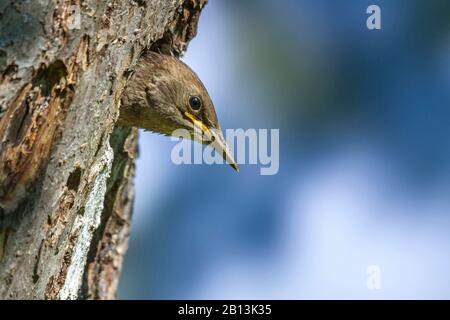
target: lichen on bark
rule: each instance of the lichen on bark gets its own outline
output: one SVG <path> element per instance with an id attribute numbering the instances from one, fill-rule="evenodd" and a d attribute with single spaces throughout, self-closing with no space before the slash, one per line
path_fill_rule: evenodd
<path id="1" fill-rule="evenodd" d="M 0 299 L 113 299 L 120 272 L 122 259 L 127 247 L 133 199 L 133 178 L 137 129 L 116 127 L 121 92 L 141 53 L 146 50 L 170 51 L 173 55 L 180 55 L 186 50 L 188 42 L 195 36 L 199 15 L 206 1 L 200 0 L 103 1 L 89 0 L 82 1 L 56 0 L 22 1 L 5 0 L 0 3 L 0 258 Z"/>

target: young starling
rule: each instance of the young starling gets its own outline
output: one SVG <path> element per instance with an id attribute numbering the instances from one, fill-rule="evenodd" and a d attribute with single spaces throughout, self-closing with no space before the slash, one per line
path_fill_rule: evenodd
<path id="1" fill-rule="evenodd" d="M 142 57 L 138 63 L 122 94 L 120 112 L 118 124 L 124 126 L 133 126 L 170 136 L 176 129 L 187 129 L 192 139 L 204 143 L 211 143 L 212 147 L 238 172 L 239 168 L 227 146 L 220 127 L 212 101 L 205 87 L 196 74 L 186 64 L 174 57 L 154 52 L 150 52 Z"/>

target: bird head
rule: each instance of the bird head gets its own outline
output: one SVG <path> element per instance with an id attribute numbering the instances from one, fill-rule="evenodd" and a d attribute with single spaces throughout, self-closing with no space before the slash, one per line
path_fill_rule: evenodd
<path id="1" fill-rule="evenodd" d="M 210 144 L 235 170 L 240 171 L 224 139 L 215 110 L 213 103 L 205 87 L 194 71 L 181 61 L 174 57 L 151 52 L 142 57 L 138 63 L 134 72 L 129 80 L 122 96 L 120 114 L 118 122 L 119 125 L 135 126 L 158 133 L 170 136 L 178 129 L 184 129 L 188 131 L 191 139 L 206 144 Z"/>

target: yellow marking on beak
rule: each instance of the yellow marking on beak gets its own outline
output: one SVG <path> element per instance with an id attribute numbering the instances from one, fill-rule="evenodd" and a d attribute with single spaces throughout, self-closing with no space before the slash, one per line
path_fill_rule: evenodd
<path id="1" fill-rule="evenodd" d="M 202 121 L 200 121 L 197 117 L 186 111 L 185 113 L 184 113 L 186 117 L 187 117 L 192 121 L 195 126 L 201 129 L 203 133 L 205 133 L 209 131 L 209 128 L 205 125 L 204 125 Z"/>
<path id="2" fill-rule="evenodd" d="M 194 126 L 200 129 L 204 135 L 206 132 L 212 138 L 211 143 L 212 147 L 228 162 L 233 169 L 239 172 L 239 168 L 234 159 L 228 148 L 221 132 L 218 132 L 214 129 L 210 129 L 200 121 L 197 117 L 186 111 L 184 115 L 193 122 Z"/>

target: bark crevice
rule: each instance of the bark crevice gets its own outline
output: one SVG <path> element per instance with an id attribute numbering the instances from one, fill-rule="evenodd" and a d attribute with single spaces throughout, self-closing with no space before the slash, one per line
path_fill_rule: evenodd
<path id="1" fill-rule="evenodd" d="M 196 32 L 198 18 L 206 0 L 95 1 L 63 1 L 51 0 L 20 2 L 5 0 L 0 5 L 1 22 L 0 27 L 0 299 L 109 299 L 114 297 L 123 258 L 127 246 L 132 208 L 134 163 L 137 134 L 136 129 L 115 127 L 122 90 L 140 55 L 154 45 L 167 48 L 171 54 L 181 55 Z"/>

